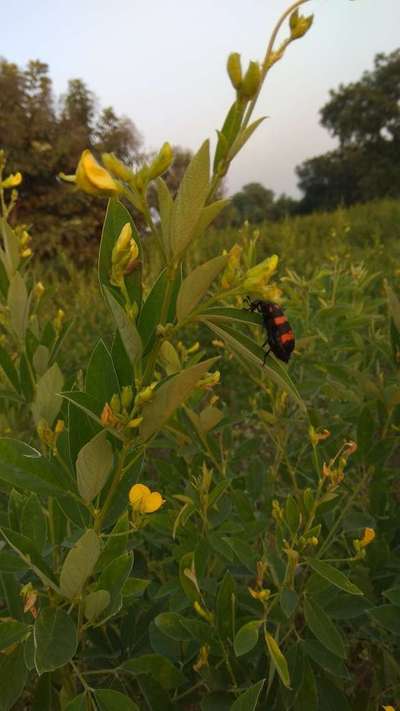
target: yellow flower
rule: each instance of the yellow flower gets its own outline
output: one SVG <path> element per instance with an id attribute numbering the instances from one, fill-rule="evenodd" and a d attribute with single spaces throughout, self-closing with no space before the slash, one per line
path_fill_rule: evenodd
<path id="1" fill-rule="evenodd" d="M 360 540 L 360 546 L 361 548 L 365 548 L 367 546 L 374 540 L 376 536 L 375 532 L 373 528 L 365 528 L 364 531 L 362 538 Z"/>
<path id="2" fill-rule="evenodd" d="M 16 173 L 9 176 L 3 181 L 2 181 L 0 185 L 1 189 L 14 188 L 21 184 L 22 180 L 22 174 L 19 172 Z"/>
<path id="3" fill-rule="evenodd" d="M 255 599 L 262 601 L 267 599 L 270 595 L 270 590 L 266 589 L 256 590 L 248 586 L 248 590 L 251 596 Z"/>
<path id="4" fill-rule="evenodd" d="M 120 192 L 120 187 L 114 180 L 108 171 L 98 163 L 90 151 L 87 149 L 82 152 L 77 168 L 75 176 L 67 176 L 61 173 L 60 177 L 69 182 L 74 182 L 83 191 L 90 194 L 95 195 L 101 192 L 108 194 L 114 194 Z"/>
<path id="5" fill-rule="evenodd" d="M 271 257 L 267 258 L 260 263 L 248 270 L 243 283 L 243 287 L 245 291 L 258 291 L 264 288 L 266 283 L 272 275 L 276 269 L 278 264 L 278 255 L 272 255 Z"/>
<path id="6" fill-rule="evenodd" d="M 160 493 L 156 491 L 152 492 L 150 490 L 146 485 L 138 483 L 134 485 L 129 492 L 129 500 L 133 510 L 142 513 L 151 513 L 157 511 L 165 502 Z"/>
<path id="7" fill-rule="evenodd" d="M 33 291 L 34 295 L 37 299 L 40 299 L 43 294 L 45 290 L 45 288 L 42 282 L 40 281 L 38 281 L 34 287 Z"/>
<path id="8" fill-rule="evenodd" d="M 221 285 L 223 289 L 229 289 L 234 283 L 238 276 L 239 269 L 240 265 L 240 260 L 242 248 L 239 244 L 235 243 L 228 253 L 228 261 L 227 266 L 222 276 Z"/>
<path id="9" fill-rule="evenodd" d="M 383 706 L 384 711 L 395 711 L 395 708 L 393 706 L 389 705 L 390 706 Z"/>

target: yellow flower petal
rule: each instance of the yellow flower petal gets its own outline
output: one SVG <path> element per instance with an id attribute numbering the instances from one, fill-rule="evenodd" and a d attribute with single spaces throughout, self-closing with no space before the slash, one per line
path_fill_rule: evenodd
<path id="1" fill-rule="evenodd" d="M 367 546 L 375 539 L 376 535 L 374 529 L 370 528 L 365 528 L 364 531 L 363 536 L 360 542 L 361 547 L 365 547 Z"/>
<path id="2" fill-rule="evenodd" d="M 119 191 L 118 185 L 111 176 L 96 160 L 90 151 L 87 148 L 82 154 L 76 170 L 76 183 L 82 190 L 91 194 L 95 194 L 99 191 L 104 191 L 114 193 Z"/>
<path id="3" fill-rule="evenodd" d="M 129 492 L 129 500 L 134 510 L 141 510 L 141 504 L 143 497 L 147 496 L 151 494 L 150 489 L 146 485 L 140 484 L 136 484 L 132 486 Z"/>
<path id="4" fill-rule="evenodd" d="M 3 182 L 2 180 L 1 186 L 3 189 L 6 188 L 14 188 L 18 186 L 22 181 L 22 175 L 19 171 L 18 173 L 8 176 Z"/>
<path id="5" fill-rule="evenodd" d="M 144 513 L 151 513 L 156 511 L 164 504 L 164 500 L 159 492 L 153 492 L 148 495 L 144 496 L 141 500 L 141 511 Z"/>

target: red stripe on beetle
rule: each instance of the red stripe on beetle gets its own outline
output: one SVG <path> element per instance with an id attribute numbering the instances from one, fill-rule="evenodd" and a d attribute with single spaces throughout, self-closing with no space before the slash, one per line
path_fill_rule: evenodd
<path id="1" fill-rule="evenodd" d="M 292 331 L 289 331 L 289 332 L 282 334 L 279 338 L 281 344 L 292 341 L 294 340 L 294 336 Z"/>
<path id="2" fill-rule="evenodd" d="M 283 315 L 279 316 L 278 316 L 273 319 L 274 324 L 277 326 L 281 325 L 287 322 L 287 318 Z"/>

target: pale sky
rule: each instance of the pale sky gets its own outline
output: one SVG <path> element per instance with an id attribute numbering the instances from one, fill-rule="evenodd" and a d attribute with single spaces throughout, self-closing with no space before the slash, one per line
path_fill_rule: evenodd
<path id="1" fill-rule="evenodd" d="M 97 0 L 19 0 L 13 3 L 3 0 L 0 55 L 20 65 L 36 58 L 48 63 L 56 95 L 65 91 L 68 79 L 80 77 L 97 96 L 101 106 L 111 105 L 119 115 L 128 115 L 132 119 L 143 137 L 145 149 L 156 150 L 166 141 L 196 150 L 205 138 L 214 136 L 235 96 L 225 69 L 228 53 L 238 51 L 246 67 L 249 59 L 262 60 L 274 22 L 288 5 L 284 0 Z M 313 0 L 304 6 L 304 14 L 314 13 L 314 24 L 306 36 L 289 47 L 284 59 L 273 68 L 264 86 L 254 117 L 269 116 L 233 164 L 226 183 L 230 194 L 249 182 L 257 181 L 279 193 L 297 194 L 294 167 L 306 159 L 326 151 L 335 145 L 319 122 L 318 111 L 328 98 L 329 89 L 358 79 L 363 71 L 371 68 L 376 52 L 393 52 L 400 44 L 400 0 Z"/>

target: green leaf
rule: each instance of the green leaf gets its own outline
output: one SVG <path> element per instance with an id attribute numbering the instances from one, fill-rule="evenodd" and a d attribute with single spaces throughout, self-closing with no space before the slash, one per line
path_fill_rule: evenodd
<path id="1" fill-rule="evenodd" d="M 301 686 L 300 686 L 294 707 L 294 711 L 317 711 L 318 707 L 318 697 L 315 677 L 311 666 L 307 660 L 304 662 L 304 672 Z"/>
<path id="2" fill-rule="evenodd" d="M 393 604 L 397 606 L 400 606 L 400 587 L 396 587 L 398 588 L 392 588 L 387 590 L 383 593 L 386 598 Z M 0 561 L 1 559 L 1 553 L 0 555 Z M 0 568 L 1 570 L 1 565 Z"/>
<path id="3" fill-rule="evenodd" d="M 20 263 L 20 241 L 16 233 L 12 230 L 7 221 L 6 218 L 0 217 L 0 224 L 1 234 L 5 251 L 1 250 L 1 258 L 6 270 L 9 280 L 14 275 Z"/>
<path id="4" fill-rule="evenodd" d="M 160 216 L 162 241 L 165 253 L 167 257 L 170 255 L 171 249 L 171 223 L 174 204 L 171 194 L 167 185 L 163 179 L 159 178 L 156 182 L 159 214 Z"/>
<path id="5" fill-rule="evenodd" d="M 106 590 L 101 590 L 101 589 L 88 594 L 84 600 L 84 613 L 87 620 L 91 622 L 99 617 L 101 614 L 107 607 L 110 603 L 111 598 L 110 593 Z"/>
<path id="6" fill-rule="evenodd" d="M 45 544 L 47 537 L 47 522 L 39 499 L 37 495 L 34 493 L 29 496 L 24 505 L 20 525 L 21 533 L 26 537 L 34 542 L 39 552 L 41 552 Z"/>
<path id="7" fill-rule="evenodd" d="M 98 560 L 96 567 L 96 571 L 100 571 L 121 555 L 127 552 L 129 528 L 129 515 L 126 510 L 118 520 L 113 528 L 104 548 Z"/>
<path id="8" fill-rule="evenodd" d="M 26 638 L 30 634 L 31 630 L 30 626 L 16 620 L 4 619 L 0 619 L 0 651 L 5 649 L 10 646 L 19 642 Z"/>
<path id="9" fill-rule="evenodd" d="M 9 655 L 4 655 L 0 656 L 0 711 L 9 711 L 20 696 L 25 686 L 28 674 L 24 661 L 24 654 L 22 645 Z"/>
<path id="10" fill-rule="evenodd" d="M 101 338 L 96 345 L 91 355 L 85 378 L 85 389 L 87 393 L 103 404 L 110 401 L 113 395 L 119 393 L 120 389 L 118 378 L 111 355 Z"/>
<path id="11" fill-rule="evenodd" d="M 106 297 L 113 316 L 121 337 L 126 352 L 132 365 L 138 360 L 139 360 L 142 354 L 142 344 L 140 336 L 135 323 L 128 315 L 125 310 L 115 298 L 109 289 L 105 289 Z"/>
<path id="12" fill-rule="evenodd" d="M 118 518 L 127 508 L 127 503 L 129 499 L 129 491 L 133 484 L 139 482 L 144 460 L 143 452 L 136 450 L 132 454 L 130 462 L 126 466 L 124 475 L 121 479 L 113 495 L 109 509 L 103 523 L 104 528 L 107 528 L 115 523 Z"/>
<path id="13" fill-rule="evenodd" d="M 217 361 L 216 357 L 197 364 L 180 372 L 176 375 L 170 378 L 154 391 L 154 396 L 150 402 L 146 404 L 143 410 L 143 421 L 140 428 L 140 434 L 143 440 L 147 440 L 162 428 L 164 424 L 168 421 L 178 407 L 183 404 L 194 390 L 198 382 L 206 373 L 212 365 Z"/>
<path id="14" fill-rule="evenodd" d="M 236 634 L 234 640 L 234 650 L 237 657 L 241 656 L 245 654 L 255 647 L 258 641 L 259 633 L 259 629 L 263 621 L 255 620 L 249 622 L 242 626 Z"/>
<path id="15" fill-rule="evenodd" d="M 66 557 L 63 564 L 60 575 L 60 588 L 62 595 L 70 599 L 74 599 L 81 591 L 87 579 L 91 576 L 93 572 L 100 553 L 100 544 L 99 539 L 96 533 L 93 529 L 88 529 L 69 552 Z"/>
<path id="16" fill-rule="evenodd" d="M 76 462 L 78 489 L 81 496 L 86 503 L 90 503 L 102 490 L 111 472 L 113 464 L 113 453 L 111 445 L 107 438 L 107 432 L 103 430 L 96 435 L 88 442 L 84 446 L 79 453 Z"/>
<path id="17" fill-rule="evenodd" d="M 218 630 L 220 637 L 224 640 L 229 638 L 233 640 L 234 635 L 235 623 L 236 588 L 234 579 L 228 570 L 225 574 L 223 579 L 219 586 L 216 599 L 216 621 Z"/>
<path id="18" fill-rule="evenodd" d="M 91 418 L 95 422 L 101 425 L 100 417 L 105 403 L 100 402 L 87 393 L 76 390 L 77 391 L 65 391 L 62 393 L 62 397 L 70 402 Z"/>
<path id="19" fill-rule="evenodd" d="M 201 265 L 195 269 L 186 277 L 182 283 L 179 291 L 177 300 L 176 311 L 178 322 L 184 320 L 186 316 L 192 312 L 207 292 L 218 275 L 227 264 L 228 256 L 218 256 Z"/>
<path id="20" fill-rule="evenodd" d="M 103 613 L 102 622 L 118 612 L 122 606 L 122 593 L 123 587 L 131 571 L 133 563 L 133 555 L 130 553 L 125 553 L 112 561 L 102 572 L 97 583 L 97 589 L 109 591 L 110 597 L 110 603 Z"/>
<path id="21" fill-rule="evenodd" d="M 173 254 L 177 256 L 183 252 L 190 242 L 192 238 L 206 200 L 209 186 L 209 143 L 207 139 L 202 145 L 198 152 L 194 156 L 188 166 L 181 182 L 175 202 L 171 227 L 171 241 Z"/>
<path id="22" fill-rule="evenodd" d="M 23 342 L 25 337 L 29 308 L 29 303 L 27 290 L 25 282 L 23 278 L 19 272 L 16 272 L 10 280 L 7 301 L 7 305 L 9 310 L 11 326 L 20 341 Z"/>
<path id="23" fill-rule="evenodd" d="M 188 552 L 181 557 L 179 563 L 179 580 L 186 597 L 193 602 L 200 601 L 200 594 L 197 586 L 195 582 L 196 578 L 196 573 L 194 565 L 194 552 Z"/>
<path id="24" fill-rule="evenodd" d="M 27 564 L 15 554 L 9 551 L 3 551 L 3 549 L 0 553 L 0 571 L 8 573 L 16 573 L 24 571 L 26 572 L 28 568 Z"/>
<path id="25" fill-rule="evenodd" d="M 334 676 L 340 678 L 349 679 L 349 674 L 346 669 L 342 660 L 328 650 L 316 640 L 312 639 L 307 639 L 303 641 L 302 646 L 305 652 L 311 659 L 323 669 Z"/>
<path id="26" fill-rule="evenodd" d="M 214 202 L 210 204 L 205 206 L 202 210 L 197 224 L 195 230 L 193 239 L 197 239 L 197 237 L 201 236 L 207 228 L 227 205 L 230 204 L 230 199 L 222 199 Z"/>
<path id="27" fill-rule="evenodd" d="M 255 121 L 240 132 L 237 137 L 234 141 L 229 152 L 229 159 L 232 160 L 250 138 L 258 126 L 264 121 L 266 117 L 264 116 Z"/>
<path id="28" fill-rule="evenodd" d="M 173 612 L 164 612 L 157 615 L 154 621 L 158 629 L 165 635 L 176 641 L 187 641 L 192 639 L 192 635 L 187 630 L 181 623 L 181 616 Z"/>
<path id="29" fill-rule="evenodd" d="M 112 261 L 112 251 L 115 244 L 123 227 L 126 223 L 130 223 L 132 230 L 132 234 L 141 252 L 140 240 L 135 225 L 129 212 L 118 200 L 111 199 L 108 204 L 102 232 L 99 254 L 99 262 L 98 267 L 99 279 L 102 289 L 112 287 L 110 280 Z M 141 269 L 137 268 L 129 275 L 124 278 L 126 288 L 131 301 L 137 303 L 139 310 L 141 303 Z"/>
<path id="30" fill-rule="evenodd" d="M 215 322 L 221 323 L 221 318 L 210 317 L 209 312 L 205 312 L 205 314 L 200 314 L 198 318 L 202 321 L 220 338 L 224 340 L 227 346 L 237 355 L 252 364 L 259 366 L 269 378 L 288 393 L 303 410 L 306 410 L 305 405 L 297 389 L 289 375 L 286 367 L 279 361 L 271 357 L 264 365 L 264 359 L 265 353 L 263 349 L 242 333 L 234 330 L 225 325 L 222 327 Z"/>
<path id="31" fill-rule="evenodd" d="M 149 654 L 138 656 L 123 663 L 120 667 L 136 676 L 143 674 L 148 674 L 166 690 L 176 688 L 182 685 L 185 681 L 185 677 L 172 663 L 169 659 L 157 654 Z"/>
<path id="32" fill-rule="evenodd" d="M 314 560 L 309 559 L 307 562 L 310 567 L 319 575 L 330 582 L 330 583 L 338 588 L 343 590 L 348 593 L 354 595 L 363 595 L 362 591 L 357 586 L 350 582 L 348 578 L 340 571 L 324 561 Z"/>
<path id="33" fill-rule="evenodd" d="M 280 649 L 278 644 L 272 635 L 267 632 L 265 634 L 265 638 L 272 663 L 278 674 L 283 684 L 286 688 L 290 688 L 290 679 L 288 667 L 287 662 L 285 658 Z"/>
<path id="34" fill-rule="evenodd" d="M 7 542 L 18 554 L 28 567 L 38 576 L 45 586 L 49 586 L 58 592 L 58 588 L 52 571 L 37 550 L 31 540 L 20 534 L 7 528 L 0 528 L 0 532 Z"/>
<path id="35" fill-rule="evenodd" d="M 400 635 L 400 615 L 398 606 L 394 605 L 384 605 L 372 608 L 367 611 L 369 616 L 380 625 L 393 634 Z"/>
<path id="36" fill-rule="evenodd" d="M 69 702 L 65 708 L 65 711 L 87 711 L 87 695 L 85 691 L 84 693 L 77 695 L 73 700 Z"/>
<path id="37" fill-rule="evenodd" d="M 66 494 L 68 489 L 68 482 L 64 479 L 58 468 L 36 450 L 23 442 L 5 437 L 4 439 L 0 439 L 0 478 L 12 485 L 27 491 L 33 491 L 44 496 L 54 496 Z"/>
<path id="38" fill-rule="evenodd" d="M 304 603 L 304 614 L 307 625 L 311 631 L 315 636 L 326 648 L 339 657 L 344 659 L 346 655 L 343 640 L 336 627 L 328 616 L 316 602 L 305 598 Z"/>
<path id="39" fill-rule="evenodd" d="M 99 711 L 139 711 L 139 707 L 127 696 L 120 692 L 108 689 L 96 689 L 94 694 Z"/>
<path id="40" fill-rule="evenodd" d="M 255 711 L 262 690 L 266 679 L 262 679 L 254 685 L 250 687 L 244 692 L 240 695 L 232 705 L 230 711 Z"/>
<path id="41" fill-rule="evenodd" d="M 38 674 L 56 669 L 63 666 L 69 662 L 75 654 L 78 644 L 76 628 L 72 617 L 62 610 L 58 608 L 47 608 L 40 612 L 35 622 L 34 631 L 35 653 L 35 664 Z"/>
<path id="42" fill-rule="evenodd" d="M 129 605 L 130 600 L 134 600 L 142 596 L 150 584 L 150 580 L 129 577 L 124 584 L 122 591 L 123 598 L 127 600 Z"/>
<path id="43" fill-rule="evenodd" d="M 20 391 L 20 387 L 18 374 L 10 357 L 7 351 L 0 344 L 0 365 L 13 388 L 18 392 Z"/>
<path id="44" fill-rule="evenodd" d="M 32 411 L 35 424 L 38 424 L 42 418 L 52 427 L 55 419 L 59 412 L 62 403 L 62 399 L 60 395 L 64 383 L 64 379 L 57 363 L 54 363 L 37 382 L 34 398 L 32 405 Z"/>
<path id="45" fill-rule="evenodd" d="M 165 268 L 159 275 L 157 279 L 154 283 L 144 303 L 138 319 L 137 327 L 141 337 L 143 345 L 143 350 L 146 351 L 154 334 L 160 319 L 165 290 L 167 282 L 167 272 Z"/>
<path id="46" fill-rule="evenodd" d="M 297 593 L 293 590 L 289 590 L 285 588 L 281 591 L 280 598 L 280 605 L 283 612 L 288 620 L 295 610 L 298 604 L 298 597 Z"/>

